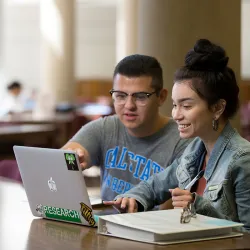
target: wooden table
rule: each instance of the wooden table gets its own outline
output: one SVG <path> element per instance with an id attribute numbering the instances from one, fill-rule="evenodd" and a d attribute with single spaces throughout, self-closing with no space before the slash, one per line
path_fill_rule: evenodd
<path id="1" fill-rule="evenodd" d="M 31 214 L 25 193 L 21 185 L 1 179 L 0 180 L 0 250 L 42 250 L 46 249 L 65 250 L 77 250 L 82 249 L 86 250 L 97 249 L 103 250 L 108 249 L 110 250 L 115 249 L 131 249 L 146 250 L 165 249 L 169 250 L 176 249 L 183 249 L 187 250 L 194 249 L 211 249 L 215 250 L 222 249 L 250 249 L 250 235 L 246 234 L 242 237 L 229 239 L 206 241 L 202 242 L 164 246 L 160 246 L 132 241 L 109 237 L 107 236 L 97 235 L 95 228 L 41 219 L 37 219 Z"/>
<path id="2" fill-rule="evenodd" d="M 56 147 L 55 138 L 56 132 L 56 128 L 54 125 L 43 124 L 32 125 L 0 125 L 0 159 L 14 159 L 13 149 L 12 149 L 14 145 L 34 146 L 43 147 Z"/>
<path id="3" fill-rule="evenodd" d="M 55 126 L 51 125 L 44 125 L 40 124 L 42 125 L 8 125 L 0 126 L 0 137 L 2 141 L 7 141 L 9 142 L 15 140 L 15 141 L 20 140 L 26 140 L 30 137 L 34 137 L 41 136 L 46 138 L 47 137 L 51 137 L 55 132 Z"/>
<path id="4" fill-rule="evenodd" d="M 0 125 L 32 125 L 30 124 L 37 125 L 53 125 L 55 126 L 57 130 L 57 134 L 56 143 L 58 147 L 61 147 L 67 142 L 71 135 L 71 125 L 75 118 L 75 114 L 71 113 L 56 113 L 53 115 L 48 117 L 44 116 L 35 116 L 31 113 L 17 113 L 19 114 L 14 114 L 5 116 L 0 118 Z"/>
<path id="5" fill-rule="evenodd" d="M 66 123 L 71 122 L 74 118 L 74 114 L 72 113 L 55 113 L 54 115 L 50 116 L 36 116 L 31 113 L 16 113 L 18 114 L 7 115 L 3 117 L 0 118 L 0 124 L 7 124 L 11 123 L 12 124 L 16 123 L 21 124 L 49 124 L 62 123 Z"/>

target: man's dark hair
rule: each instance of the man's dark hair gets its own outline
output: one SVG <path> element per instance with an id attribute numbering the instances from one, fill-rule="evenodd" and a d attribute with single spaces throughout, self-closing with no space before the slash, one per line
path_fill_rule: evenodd
<path id="1" fill-rule="evenodd" d="M 8 90 L 12 90 L 18 88 L 19 90 L 22 86 L 21 83 L 17 81 L 14 81 L 10 83 L 7 87 Z"/>
<path id="2" fill-rule="evenodd" d="M 196 43 L 193 49 L 188 52 L 185 58 L 185 66 L 178 69 L 175 74 L 174 78 L 174 82 L 178 82 L 186 80 L 191 80 L 191 86 L 194 91 L 204 100 L 208 103 L 208 107 L 211 108 L 212 105 L 217 103 L 220 99 L 224 99 L 226 102 L 226 106 L 223 114 L 224 118 L 228 119 L 232 117 L 236 113 L 239 106 L 239 89 L 234 72 L 231 68 L 227 66 L 229 58 L 226 55 L 225 50 L 221 47 L 217 45 L 212 43 L 206 39 L 199 39 Z"/>
<path id="3" fill-rule="evenodd" d="M 133 77 L 148 76 L 152 77 L 152 85 L 151 83 L 152 89 L 153 87 L 158 94 L 163 87 L 163 75 L 161 66 L 157 59 L 153 57 L 145 55 L 135 54 L 131 55 L 124 58 L 119 62 L 115 68 L 113 76 L 114 77 L 118 74 L 120 74 L 129 77 Z"/>

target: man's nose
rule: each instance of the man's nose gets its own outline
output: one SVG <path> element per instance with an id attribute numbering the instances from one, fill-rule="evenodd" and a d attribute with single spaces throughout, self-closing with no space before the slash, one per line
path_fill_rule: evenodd
<path id="1" fill-rule="evenodd" d="M 134 100 L 133 96 L 128 95 L 125 102 L 125 107 L 128 109 L 135 108 L 136 106 L 135 100 Z"/>

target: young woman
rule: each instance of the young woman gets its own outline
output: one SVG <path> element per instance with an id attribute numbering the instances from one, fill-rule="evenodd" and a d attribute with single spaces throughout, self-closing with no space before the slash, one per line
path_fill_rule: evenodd
<path id="1" fill-rule="evenodd" d="M 186 149 L 181 157 L 163 171 L 151 177 L 148 181 L 142 182 L 137 186 L 124 194 L 117 196 L 115 201 L 105 202 L 116 206 L 120 209 L 126 209 L 127 212 L 146 211 L 162 203 L 172 197 L 172 206 L 177 207 L 185 207 L 191 202 L 197 213 L 213 217 L 221 218 L 243 223 L 243 231 L 250 231 L 250 143 L 241 137 L 228 121 L 236 112 L 239 105 L 239 90 L 233 70 L 227 66 L 228 59 L 223 48 L 212 43 L 204 38 L 197 41 L 193 49 L 188 52 L 185 58 L 185 66 L 176 71 L 172 92 L 173 106 L 172 115 L 178 126 L 181 138 L 195 138 Z M 187 186 L 202 169 L 205 174 L 192 187 L 187 189 Z"/>

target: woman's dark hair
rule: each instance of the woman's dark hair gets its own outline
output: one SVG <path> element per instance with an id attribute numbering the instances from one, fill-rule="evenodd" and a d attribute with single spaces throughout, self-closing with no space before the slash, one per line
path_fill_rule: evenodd
<path id="1" fill-rule="evenodd" d="M 120 74 L 129 77 L 133 77 L 148 76 L 152 77 L 152 82 L 151 86 L 158 92 L 163 88 L 163 77 L 162 68 L 160 64 L 156 58 L 150 56 L 137 54 L 133 54 L 135 55 L 130 55 L 124 58 L 119 62 L 115 68 L 113 76 L 114 77 L 118 74 Z"/>
<path id="2" fill-rule="evenodd" d="M 179 82 L 185 80 L 192 79 L 191 84 L 192 89 L 204 100 L 207 101 L 209 109 L 213 104 L 216 104 L 219 99 L 223 99 L 226 101 L 226 105 L 225 110 L 223 114 L 224 118 L 228 119 L 232 117 L 236 113 L 239 106 L 239 87 L 238 87 L 234 71 L 229 67 L 227 66 L 229 58 L 226 55 L 225 50 L 221 47 L 217 45 L 212 43 L 206 39 L 199 39 L 196 43 L 193 49 L 188 52 L 185 58 L 185 66 L 178 69 L 175 73 L 174 78 L 174 82 Z"/>

